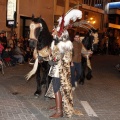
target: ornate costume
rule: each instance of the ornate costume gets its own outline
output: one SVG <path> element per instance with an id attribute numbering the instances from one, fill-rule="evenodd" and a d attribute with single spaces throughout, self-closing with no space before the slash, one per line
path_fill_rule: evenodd
<path id="1" fill-rule="evenodd" d="M 55 63 L 55 65 L 51 66 L 49 73 L 50 76 L 54 78 L 61 78 L 56 80 L 60 80 L 60 89 L 59 87 L 62 97 L 64 113 L 69 117 L 73 116 L 71 115 L 73 114 L 77 114 L 81 115 L 81 113 L 80 112 L 76 112 L 73 107 L 73 100 L 72 87 L 70 81 L 70 76 L 71 78 L 70 71 L 70 63 L 72 59 L 72 49 L 73 47 L 71 41 L 67 40 L 66 42 L 60 42 L 56 45 L 53 46 L 52 51 L 52 59 Z M 46 92 L 46 96 L 50 97 L 55 98 L 54 93 L 53 95 L 53 91 L 54 85 L 53 87 L 52 82 L 49 88 L 47 94 Z M 65 45 L 67 46 L 64 46 Z"/>
<path id="2" fill-rule="evenodd" d="M 51 97 L 56 99 L 56 113 L 49 117 L 52 118 L 57 118 L 61 116 L 62 116 L 62 108 L 61 104 L 63 103 L 63 110 L 65 114 L 67 117 L 71 117 L 74 114 L 78 115 L 82 115 L 82 113 L 76 110 L 74 110 L 73 105 L 73 98 L 71 82 L 69 81 L 71 81 L 70 64 L 72 60 L 72 51 L 73 47 L 72 43 L 69 39 L 69 36 L 67 30 L 65 29 L 64 28 L 65 27 L 64 24 L 63 19 L 64 21 L 64 16 L 62 20 L 61 19 L 61 24 L 59 23 L 60 26 L 57 27 L 56 30 L 54 30 L 53 34 L 54 40 L 51 45 L 51 57 L 50 59 L 53 63 L 51 67 L 49 72 L 49 76 L 53 77 L 52 81 L 46 94 L 46 96 Z M 79 12 L 79 10 L 76 11 Z M 61 98 L 62 95 L 62 100 Z M 62 23 L 63 25 L 61 25 Z M 63 28 L 61 28 L 62 26 Z M 57 89 L 56 87 L 57 85 Z"/>

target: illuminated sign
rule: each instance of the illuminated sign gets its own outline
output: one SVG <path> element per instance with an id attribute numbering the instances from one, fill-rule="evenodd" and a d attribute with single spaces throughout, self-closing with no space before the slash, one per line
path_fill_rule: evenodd
<path id="1" fill-rule="evenodd" d="M 14 21 L 8 21 L 8 25 L 14 25 Z"/>

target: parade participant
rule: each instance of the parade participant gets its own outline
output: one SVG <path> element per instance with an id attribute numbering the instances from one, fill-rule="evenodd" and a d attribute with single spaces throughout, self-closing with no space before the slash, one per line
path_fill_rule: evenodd
<path id="1" fill-rule="evenodd" d="M 74 114 L 78 115 L 82 115 L 82 113 L 78 111 L 73 108 L 73 101 L 72 86 L 70 82 L 71 73 L 70 72 L 70 66 L 72 59 L 72 51 L 73 47 L 72 43 L 69 39 L 69 35 L 66 27 L 68 24 L 65 25 L 66 21 L 64 22 L 65 18 L 64 16 L 62 16 L 62 20 L 60 17 L 61 20 L 59 24 L 57 28 L 53 30 L 53 34 L 52 34 L 54 39 L 51 45 L 51 55 L 49 63 L 50 63 L 51 67 L 49 72 L 49 76 L 53 77 L 52 78 L 52 83 L 51 83 L 49 88 L 46 94 L 46 96 L 50 97 L 54 97 L 55 99 L 56 106 L 52 108 L 56 110 L 56 111 L 52 116 L 51 114 L 50 118 L 58 118 L 63 116 L 63 110 L 67 117 L 71 117 Z M 79 15 L 81 15 L 81 11 L 77 10 L 75 12 L 73 9 L 73 11 L 71 10 L 72 13 L 74 11 L 74 16 L 76 12 L 79 12 Z M 71 19 L 73 16 L 70 18 L 69 14 L 68 16 L 66 14 L 66 19 L 67 20 Z M 80 17 L 76 17 L 76 19 L 78 18 Z M 67 18 L 68 17 L 68 19 Z"/>
<path id="2" fill-rule="evenodd" d="M 80 36 L 79 33 L 76 33 L 74 37 L 73 46 L 73 56 L 71 64 L 71 77 L 72 89 L 74 92 L 75 88 L 76 86 L 77 88 L 77 83 L 80 78 L 81 70 L 81 54 L 82 44 L 80 40 Z"/>

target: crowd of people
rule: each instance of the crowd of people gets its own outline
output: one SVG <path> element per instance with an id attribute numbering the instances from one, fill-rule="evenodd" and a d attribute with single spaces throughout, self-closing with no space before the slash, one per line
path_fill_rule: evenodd
<path id="1" fill-rule="evenodd" d="M 6 63 L 8 62 L 12 65 L 10 66 L 15 66 L 17 64 L 21 65 L 24 64 L 24 63 L 30 61 L 28 60 L 32 58 L 32 54 L 33 52 L 31 48 L 29 46 L 28 38 L 25 38 L 25 39 L 21 37 L 22 38 L 18 39 L 17 38 L 15 34 L 11 36 L 12 37 L 8 40 L 6 36 L 6 32 L 4 31 L 3 30 L 0 34 L 0 61 L 1 65 L 3 61 Z"/>
<path id="2" fill-rule="evenodd" d="M 113 55 L 120 55 L 120 50 L 119 39 L 115 37 L 114 37 L 113 33 L 108 33 L 110 34 L 104 33 L 100 35 L 99 41 L 98 48 L 96 52 L 96 54 L 101 54 L 102 55 L 106 54 Z"/>

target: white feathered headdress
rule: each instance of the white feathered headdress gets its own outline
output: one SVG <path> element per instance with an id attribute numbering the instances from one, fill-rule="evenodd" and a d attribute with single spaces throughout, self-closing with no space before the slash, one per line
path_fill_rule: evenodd
<path id="1" fill-rule="evenodd" d="M 71 21 L 75 22 L 77 19 L 81 19 L 82 17 L 82 12 L 80 10 L 76 9 L 73 9 L 69 11 L 64 15 L 62 16 L 58 19 L 58 25 L 56 29 L 58 33 L 58 36 L 61 36 L 62 33 L 64 28 L 68 26 L 69 26 L 70 22 Z"/>
<path id="2" fill-rule="evenodd" d="M 67 50 L 72 50 L 73 46 L 71 41 L 69 39 L 69 34 L 67 30 L 68 27 L 71 23 L 72 20 L 73 24 L 77 19 L 81 19 L 82 17 L 82 12 L 80 10 L 76 9 L 72 9 L 72 10 L 70 9 L 66 14 L 61 16 L 58 20 L 58 25 L 56 29 L 55 28 L 55 32 L 56 32 L 58 33 L 54 35 L 56 36 L 53 35 L 54 39 L 59 41 L 57 44 L 58 47 L 61 53 L 63 53 Z M 54 48 L 55 43 L 53 40 L 51 47 L 51 49 Z M 57 36 L 57 40 L 56 38 Z M 54 31 L 53 32 L 54 34 Z"/>

